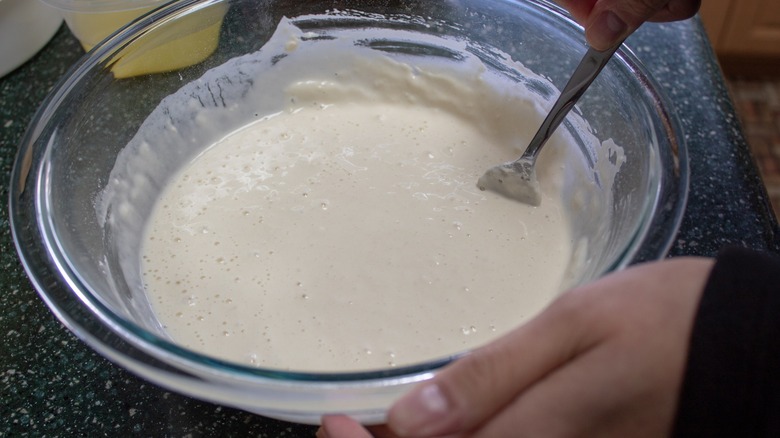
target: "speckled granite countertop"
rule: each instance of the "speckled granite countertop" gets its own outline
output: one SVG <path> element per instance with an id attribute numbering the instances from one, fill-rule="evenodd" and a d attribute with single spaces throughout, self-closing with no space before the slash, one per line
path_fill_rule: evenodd
<path id="1" fill-rule="evenodd" d="M 0 212 L 0 334 L 3 338 L 0 348 L 0 436 L 269 436 L 312 436 L 315 428 L 270 420 L 232 409 L 200 402 L 160 389 L 133 376 L 99 356 L 64 328 L 49 311 L 30 285 L 16 255 L 8 224 L 8 213 L 5 207 Z M 768 204 L 767 197 L 747 148 L 720 72 L 699 21 L 693 20 L 687 22 L 646 26 L 627 43 L 646 65 L 669 97 L 684 127 L 691 161 L 691 195 L 680 233 L 671 251 L 671 255 L 714 255 L 721 246 L 731 244 L 780 251 L 780 230 Z M 83 53 L 75 39 L 63 27 L 41 53 L 20 68 L 0 80 L 0 162 L 2 166 L 0 197 L 7 201 L 11 165 L 19 142 L 29 121 L 51 87 Z"/>

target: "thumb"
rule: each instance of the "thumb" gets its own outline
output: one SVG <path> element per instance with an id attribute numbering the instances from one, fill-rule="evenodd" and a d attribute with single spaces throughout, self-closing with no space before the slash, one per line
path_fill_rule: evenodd
<path id="1" fill-rule="evenodd" d="M 586 30 L 586 37 L 590 45 L 599 50 L 606 50 L 621 41 L 635 31 L 646 21 L 672 21 L 690 18 L 696 13 L 700 5 L 700 0 L 601 0 L 596 2 L 584 25 Z"/>
<path id="2" fill-rule="evenodd" d="M 586 30 L 586 37 L 591 47 L 601 51 L 606 50 L 615 45 L 632 33 L 641 25 L 641 21 L 637 24 L 629 25 L 626 19 L 617 14 L 615 10 L 604 10 L 602 11 L 594 11 L 593 18 L 589 19 L 585 26 Z"/>
<path id="3" fill-rule="evenodd" d="M 578 354 L 589 349 L 600 341 L 602 333 L 591 325 L 585 330 L 585 324 L 590 322 L 586 303 L 581 304 L 585 294 L 572 291 L 563 295 L 547 309 L 528 322 L 493 342 L 460 359 L 440 372 L 430 381 L 416 387 L 397 402 L 389 411 L 388 422 L 390 429 L 400 436 L 439 436 L 461 433 L 475 428 L 500 411 L 525 389 Z"/>

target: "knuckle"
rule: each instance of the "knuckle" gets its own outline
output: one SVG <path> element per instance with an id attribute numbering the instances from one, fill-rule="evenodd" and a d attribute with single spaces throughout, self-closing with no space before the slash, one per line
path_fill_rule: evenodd
<path id="1" fill-rule="evenodd" d="M 490 346 L 474 353 L 464 358 L 462 362 L 462 368 L 459 374 L 459 382 L 456 386 L 461 391 L 471 394 L 482 392 L 493 392 L 490 388 L 494 388 L 501 384 L 502 380 L 502 376 L 499 368 L 501 363 L 508 358 L 504 358 L 504 349 L 492 348 Z"/>
<path id="2" fill-rule="evenodd" d="M 656 0 L 640 0 L 636 1 L 627 3 L 633 7 L 631 11 L 635 16 L 641 17 L 644 20 L 654 15 L 661 9 L 664 7 L 663 3 Z"/>
<path id="3" fill-rule="evenodd" d="M 680 19 L 685 19 L 689 18 L 693 16 L 697 13 L 701 6 L 701 0 L 678 0 L 676 1 L 672 0 L 669 4 L 669 8 L 672 15 Z"/>

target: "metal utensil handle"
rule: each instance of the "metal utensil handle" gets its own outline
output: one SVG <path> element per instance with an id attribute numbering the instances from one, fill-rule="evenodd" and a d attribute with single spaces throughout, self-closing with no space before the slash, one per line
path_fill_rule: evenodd
<path id="1" fill-rule="evenodd" d="M 536 158 L 541 148 L 570 111 L 611 58 L 623 41 L 623 39 L 612 47 L 604 51 L 600 51 L 590 47 L 572 75 L 569 81 L 562 91 L 558 99 L 533 138 L 523 156 Z"/>

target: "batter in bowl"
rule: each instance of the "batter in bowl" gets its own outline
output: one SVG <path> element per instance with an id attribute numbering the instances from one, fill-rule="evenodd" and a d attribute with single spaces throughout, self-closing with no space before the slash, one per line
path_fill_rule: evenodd
<path id="1" fill-rule="evenodd" d="M 506 331 L 541 309 L 557 293 L 571 249 L 560 203 L 553 195 L 536 209 L 478 190 L 474 183 L 481 171 L 502 158 L 501 145 L 447 111 L 377 102 L 303 107 L 253 124 L 215 144 L 172 181 L 154 213 L 144 247 L 145 278 L 159 316 L 173 338 L 194 349 L 238 361 L 266 367 L 316 371 L 372 369 L 420 362 L 472 348 Z"/>
<path id="2" fill-rule="evenodd" d="M 530 207 L 478 189 L 475 182 L 487 168 L 517 156 L 541 122 L 544 101 L 489 69 L 476 57 L 446 59 L 390 54 L 348 40 L 350 29 L 342 30 L 345 40 L 308 34 L 284 23 L 256 59 L 237 59 L 224 71 L 215 72 L 165 102 L 119 159 L 99 212 L 117 232 L 118 258 L 127 279 L 136 271 L 133 228 L 143 223 L 140 265 L 142 287 L 162 331 L 176 343 L 213 357 L 258 367 L 305 372 L 365 371 L 414 364 L 455 355 L 486 343 L 534 316 L 564 288 L 582 242 L 572 242 L 570 210 L 600 207 L 588 199 L 590 182 L 571 138 L 556 134 L 540 158 L 538 172 L 545 196 L 540 207 Z M 195 154 L 191 146 L 205 138 L 215 139 Z M 184 156 L 191 156 L 184 167 L 174 165 Z M 462 42 L 454 42 L 453 50 L 463 51 Z"/>

